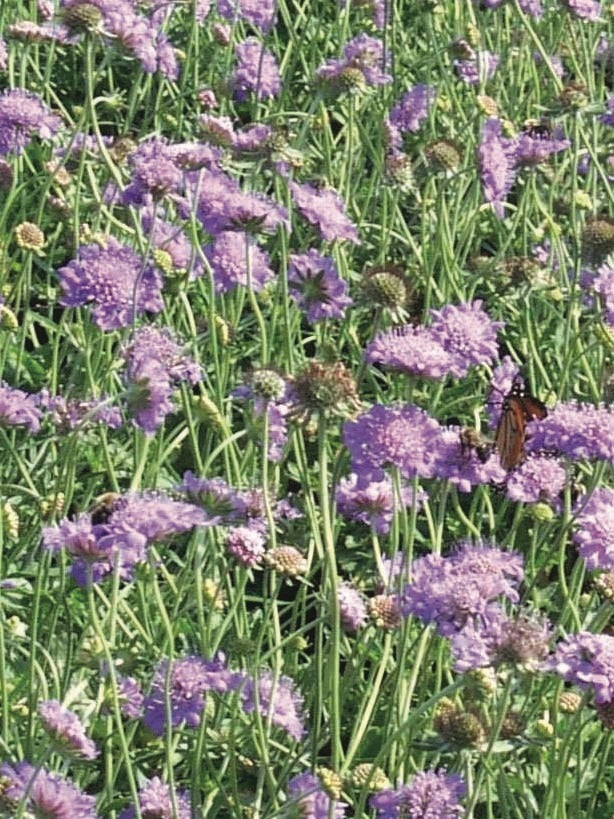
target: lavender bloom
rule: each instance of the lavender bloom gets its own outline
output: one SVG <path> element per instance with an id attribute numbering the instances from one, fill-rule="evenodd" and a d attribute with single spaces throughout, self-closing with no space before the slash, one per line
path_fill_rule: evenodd
<path id="1" fill-rule="evenodd" d="M 153 138 L 141 143 L 130 155 L 128 160 L 132 170 L 132 183 L 122 192 L 122 200 L 124 204 L 142 205 L 151 197 L 158 200 L 168 195 L 179 194 L 183 187 L 183 172 L 177 165 L 173 156 L 164 140 Z"/>
<path id="2" fill-rule="evenodd" d="M 529 436 L 526 447 L 533 452 L 541 450 L 562 454 L 574 461 L 588 459 L 610 461 L 614 460 L 614 409 L 610 407 L 582 404 L 573 401 L 558 404 L 550 411 L 547 417 L 536 423 L 527 424 Z"/>
<path id="3" fill-rule="evenodd" d="M 0 96 L 0 156 L 12 153 L 21 154 L 26 146 L 30 143 L 32 135 L 36 134 L 42 139 L 50 139 L 60 130 L 62 123 L 61 119 L 52 113 L 38 95 L 20 88 L 5 89 Z"/>
<path id="4" fill-rule="evenodd" d="M 559 497 L 566 483 L 567 476 L 564 466 L 554 459 L 536 455 L 529 457 L 514 470 L 507 479 L 506 494 L 513 501 L 529 503 L 536 503 L 542 501 L 548 502 L 557 508 L 561 505 Z"/>
<path id="5" fill-rule="evenodd" d="M 211 267 L 214 279 L 214 285 L 216 293 L 225 293 L 230 292 L 239 286 L 248 287 L 251 282 L 252 291 L 259 292 L 276 275 L 271 268 L 268 254 L 256 245 L 253 239 L 246 233 L 230 231 L 223 231 L 217 235 L 212 245 L 205 247 L 204 252 Z M 248 280 L 248 264 L 250 275 Z"/>
<path id="6" fill-rule="evenodd" d="M 127 390 L 126 401 L 128 412 L 132 417 L 134 425 L 140 428 L 149 436 L 154 435 L 169 414 L 173 412 L 174 406 L 171 399 L 174 389 L 162 364 L 154 359 L 139 362 L 137 367 L 132 365 L 128 367 L 127 378 Z"/>
<path id="7" fill-rule="evenodd" d="M 457 487 L 460 492 L 470 492 L 473 486 L 488 484 L 499 484 L 505 481 L 507 474 L 506 470 L 501 466 L 498 454 L 494 451 L 485 457 L 481 456 L 476 449 L 466 447 L 461 438 L 462 428 L 453 426 L 441 428 L 440 437 L 432 444 L 435 457 L 434 476 L 447 480 L 451 484 Z"/>
<path id="8" fill-rule="evenodd" d="M 373 22 L 376 28 L 381 29 L 385 28 L 386 22 L 386 0 L 359 0 L 359 2 L 354 4 L 355 7 L 364 7 L 370 10 L 373 16 Z M 340 7 L 344 9 L 347 5 L 347 0 L 340 0 Z M 390 16 L 390 9 L 388 9 L 388 13 Z"/>
<path id="9" fill-rule="evenodd" d="M 363 486 L 359 486 L 359 480 L 357 474 L 352 474 L 349 478 L 341 480 L 336 490 L 336 501 L 338 510 L 343 516 L 370 526 L 379 535 L 385 534 L 389 532 L 394 513 L 398 508 L 399 503 L 407 507 L 413 506 L 414 500 L 414 493 L 412 487 L 402 487 L 400 500 L 395 498 L 392 482 L 388 475 L 381 481 L 370 482 Z M 429 497 L 424 491 L 418 489 L 418 496 L 416 502 L 418 506 Z"/>
<path id="10" fill-rule="evenodd" d="M 570 140 L 564 138 L 561 129 L 557 129 L 553 134 L 547 135 L 535 134 L 530 129 L 520 133 L 515 144 L 515 160 L 518 165 L 522 165 L 529 166 L 536 165 L 544 161 L 553 154 L 569 148 L 571 144 Z"/>
<path id="11" fill-rule="evenodd" d="M 183 230 L 176 225 L 161 218 L 155 214 L 153 208 L 145 207 L 141 210 L 141 222 L 144 231 L 148 236 L 154 248 L 167 254 L 173 269 L 177 271 L 188 271 L 190 279 L 194 279 L 202 275 L 203 270 L 201 261 L 195 258 L 195 251 L 190 241 Z M 157 260 L 155 251 L 153 255 Z"/>
<path id="12" fill-rule="evenodd" d="M 51 773 L 42 768 L 37 768 L 25 761 L 12 766 L 8 763 L 0 764 L 0 779 L 3 783 L 0 795 L 0 811 L 6 810 L 8 815 L 15 815 L 15 809 L 22 801 L 25 810 L 36 816 L 43 816 L 47 819 L 97 819 L 99 815 L 95 809 L 96 801 L 94 797 L 85 794 L 75 785 L 58 774 Z"/>
<path id="13" fill-rule="evenodd" d="M 332 258 L 324 256 L 312 249 L 305 254 L 291 254 L 288 270 L 288 283 L 290 294 L 299 307 L 307 313 L 307 319 L 311 324 L 324 319 L 343 318 L 346 308 L 352 304 L 352 300 L 347 294 L 347 284 L 340 276 Z"/>
<path id="14" fill-rule="evenodd" d="M 600 16 L 601 8 L 598 0 L 564 0 L 564 4 L 572 14 L 581 19 L 591 22 L 597 22 L 601 20 Z"/>
<path id="15" fill-rule="evenodd" d="M 610 127 L 614 127 L 614 94 L 610 94 L 607 99 L 606 103 L 606 107 L 607 111 L 599 117 L 600 122 Z"/>
<path id="16" fill-rule="evenodd" d="M 516 603 L 519 598 L 517 588 L 523 578 L 522 556 L 515 553 L 507 553 L 495 548 L 460 543 L 456 551 L 444 558 L 436 554 L 414 560 L 411 569 L 412 580 L 403 590 L 401 598 L 401 610 L 404 616 L 412 614 L 427 623 L 434 622 L 440 635 L 450 637 L 463 629 L 469 624 L 486 622 L 499 611 L 498 605 L 493 605 L 494 600 L 502 596 Z"/>
<path id="17" fill-rule="evenodd" d="M 189 791 L 182 791 L 174 793 L 174 800 L 172 799 L 170 786 L 162 781 L 159 777 L 154 776 L 139 789 L 139 803 L 141 815 L 150 819 L 188 819 L 192 816 L 191 809 L 191 799 Z M 136 813 L 135 808 L 125 808 L 120 815 L 120 819 L 135 819 Z"/>
<path id="18" fill-rule="evenodd" d="M 588 569 L 602 569 L 608 571 L 614 571 L 614 490 L 608 488 L 594 489 L 589 497 L 580 499 L 574 524 L 574 533 L 572 537 L 578 548 L 578 552 L 585 562 Z"/>
<path id="19" fill-rule="evenodd" d="M 64 519 L 57 525 L 42 528 L 43 546 L 51 551 L 59 551 L 64 548 L 76 559 L 71 570 L 71 575 L 75 581 L 84 585 L 88 582 L 96 582 L 103 576 L 112 570 L 112 552 L 108 543 L 101 544 L 99 537 L 100 529 L 92 524 L 91 516 L 87 514 L 82 514 L 74 520 Z"/>
<path id="20" fill-rule="evenodd" d="M 358 72 L 362 82 L 368 86 L 374 86 L 386 84 L 392 81 L 392 77 L 381 69 L 383 58 L 383 46 L 381 41 L 364 33 L 355 37 L 347 43 L 341 60 L 334 59 L 328 61 L 316 71 L 316 77 L 321 80 L 338 81 L 354 72 Z"/>
<path id="21" fill-rule="evenodd" d="M 223 480 L 219 478 L 207 479 L 196 477 L 190 470 L 183 474 L 183 482 L 176 487 L 177 492 L 186 494 L 189 500 L 203 508 L 208 525 L 226 525 L 238 522 L 246 513 L 246 506 L 238 491 L 230 486 Z"/>
<path id="22" fill-rule="evenodd" d="M 570 635 L 557 645 L 554 656 L 544 665 L 544 669 L 558 674 L 563 680 L 576 684 L 585 689 L 593 688 L 596 704 L 611 703 L 614 698 L 614 638 L 610 635 L 592 633 L 584 631 L 574 635 Z"/>
<path id="23" fill-rule="evenodd" d="M 288 791 L 292 804 L 297 806 L 298 814 L 306 819 L 343 819 L 348 806 L 342 802 L 332 800 L 323 788 L 320 779 L 313 774 L 306 772 L 293 777 L 288 783 Z"/>
<path id="24" fill-rule="evenodd" d="M 275 0 L 217 0 L 217 8 L 219 15 L 228 20 L 235 21 L 238 19 L 242 19 L 256 28 L 258 28 L 265 33 L 269 31 L 273 24 L 275 16 Z"/>
<path id="25" fill-rule="evenodd" d="M 268 446 L 267 457 L 269 461 L 278 462 L 282 459 L 284 448 L 288 440 L 287 427 L 287 417 L 290 409 L 286 396 L 286 382 L 273 370 L 262 369 L 253 371 L 250 378 L 251 384 L 240 387 L 233 392 L 236 397 L 253 400 L 253 415 L 255 422 L 266 419 L 268 428 Z"/>
<path id="26" fill-rule="evenodd" d="M 346 581 L 338 585 L 337 592 L 339 605 L 341 626 L 347 632 L 353 633 L 363 626 L 367 622 L 368 618 L 366 604 L 363 595 L 350 583 Z"/>
<path id="27" fill-rule="evenodd" d="M 527 14 L 531 15 L 534 19 L 539 20 L 543 15 L 543 11 L 540 0 L 519 0 L 519 5 L 522 11 Z"/>
<path id="28" fill-rule="evenodd" d="M 0 381 L 0 426 L 11 426 L 24 425 L 34 434 L 40 430 L 40 421 L 42 414 L 39 408 L 39 396 L 35 394 L 28 394 L 18 389 L 13 388 Z"/>
<path id="29" fill-rule="evenodd" d="M 436 93 L 435 87 L 424 84 L 419 84 L 410 88 L 392 109 L 389 116 L 390 125 L 401 133 L 408 132 L 414 133 L 418 131 L 423 121 L 428 117 L 429 111 L 435 101 Z"/>
<path id="30" fill-rule="evenodd" d="M 301 184 L 294 182 L 290 182 L 289 187 L 294 201 L 300 213 L 311 224 L 317 227 L 323 239 L 327 241 L 333 241 L 337 239 L 344 239 L 360 245 L 357 229 L 345 213 L 345 205 L 341 197 L 333 189 L 319 189 L 307 183 Z"/>
<path id="31" fill-rule="evenodd" d="M 42 390 L 40 396 L 40 407 L 49 414 L 49 418 L 56 427 L 63 431 L 72 430 L 88 423 L 101 423 L 112 429 L 119 429 L 122 425 L 122 420 L 119 408 L 112 405 L 109 398 L 82 400 L 75 399 L 68 400 L 62 396 L 51 396 L 47 390 Z"/>
<path id="32" fill-rule="evenodd" d="M 513 184 L 515 176 L 514 168 L 515 158 L 515 148 L 514 141 L 503 137 L 501 122 L 496 118 L 489 118 L 483 127 L 481 140 L 477 152 L 485 198 L 488 203 L 492 204 L 498 218 L 504 218 L 504 201 Z"/>
<path id="33" fill-rule="evenodd" d="M 204 696 L 206 691 L 214 691 L 221 694 L 233 691 L 241 684 L 243 677 L 242 673 L 230 671 L 226 666 L 224 657 L 221 653 L 213 660 L 207 661 L 197 656 L 189 656 L 182 659 L 172 661 L 168 690 L 166 682 L 169 660 L 164 659 L 159 662 L 153 676 L 150 694 L 145 697 L 143 722 L 157 737 L 164 734 L 166 722 L 166 698 L 170 705 L 171 723 L 173 729 L 183 723 L 190 727 L 198 727 L 205 704 Z"/>
<path id="34" fill-rule="evenodd" d="M 86 736 L 84 727 L 75 713 L 63 707 L 58 700 L 49 700 L 40 703 L 38 709 L 44 728 L 50 736 L 54 744 L 59 751 L 78 758 L 93 760 L 99 753 L 94 742 Z"/>
<path id="35" fill-rule="evenodd" d="M 298 743 L 306 733 L 302 711 L 303 705 L 303 698 L 292 679 L 286 676 L 274 676 L 269 670 L 261 670 L 255 680 L 245 678 L 241 690 L 241 699 L 243 710 L 247 713 L 253 713 L 257 710 L 265 719 L 270 716 L 272 724 L 278 726 Z"/>
<path id="36" fill-rule="evenodd" d="M 406 816 L 415 819 L 452 819 L 463 816 L 464 809 L 460 803 L 467 790 L 465 782 L 459 774 L 446 774 L 444 770 L 417 773 L 410 785 L 401 785 L 395 789 L 384 789 L 370 797 L 369 806 L 377 811 L 377 819 L 401 819 Z"/>
<path id="37" fill-rule="evenodd" d="M 263 44 L 255 37 L 251 37 L 235 46 L 235 51 L 237 58 L 237 65 L 231 77 L 231 85 L 234 90 L 234 98 L 239 101 L 247 100 L 250 92 L 255 92 L 257 99 L 265 99 L 277 96 L 281 90 L 281 77 L 275 57 L 271 52 L 264 48 Z"/>
<path id="38" fill-rule="evenodd" d="M 522 379 L 519 375 L 519 368 L 513 361 L 510 356 L 505 356 L 499 366 L 494 369 L 491 381 L 491 386 L 490 393 L 486 408 L 488 419 L 488 426 L 492 429 L 496 428 L 501 414 L 504 397 L 509 393 L 514 383 L 522 383 Z"/>
<path id="39" fill-rule="evenodd" d="M 473 85 L 478 85 L 485 82 L 493 77 L 499 63 L 499 56 L 486 50 L 476 51 L 472 59 L 454 60 L 454 67 L 458 76 L 463 82 Z"/>
<path id="40" fill-rule="evenodd" d="M 469 366 L 460 356 L 444 348 L 441 340 L 433 331 L 431 327 L 408 325 L 401 327 L 394 327 L 380 333 L 370 342 L 365 351 L 365 361 L 393 368 L 412 375 L 438 380 L 450 375 L 459 378 L 466 374 Z"/>
<path id="41" fill-rule="evenodd" d="M 586 270 L 582 271 L 581 282 L 582 287 L 591 294 L 599 298 L 588 299 L 589 303 L 592 301 L 599 303 L 603 311 L 604 320 L 610 327 L 614 328 L 614 266 L 605 262 L 599 266 L 595 272 L 591 270 Z"/>
<path id="42" fill-rule="evenodd" d="M 143 714 L 144 695 L 138 682 L 134 677 L 123 677 L 119 675 L 117 677 L 118 687 L 117 694 L 120 705 L 121 714 L 129 718 L 141 718 Z"/>
<path id="43" fill-rule="evenodd" d="M 265 553 L 265 539 L 263 534 L 256 529 L 245 526 L 239 526 L 233 528 L 228 531 L 226 539 L 226 548 L 229 554 L 233 556 L 242 566 L 249 568 L 253 568 L 260 565 Z"/>
<path id="44" fill-rule="evenodd" d="M 60 305 L 69 307 L 93 304 L 92 314 L 96 325 L 103 330 L 111 330 L 131 325 L 133 318 L 133 310 L 138 314 L 147 311 L 156 313 L 162 311 L 163 303 L 161 296 L 162 281 L 159 273 L 141 260 L 131 248 L 122 245 L 114 237 L 105 237 L 104 247 L 97 244 L 81 246 L 77 258 L 58 270 L 61 288 L 64 294 L 60 301 Z"/>
<path id="45" fill-rule="evenodd" d="M 358 474 L 361 482 L 384 480 L 384 468 L 391 466 L 397 467 L 404 478 L 419 476 L 427 478 L 433 476 L 435 463 L 433 444 L 441 432 L 438 422 L 416 406 L 390 407 L 375 405 L 356 419 L 345 423 L 343 433 L 344 442 L 352 457 L 352 470 Z"/>
<path id="46" fill-rule="evenodd" d="M 505 323 L 492 320 L 482 308 L 482 300 L 477 300 L 473 302 L 456 305 L 447 305 L 440 310 L 430 310 L 433 321 L 431 331 L 439 339 L 446 350 L 463 358 L 467 366 L 489 364 L 498 356 L 497 331 L 503 327 Z"/>

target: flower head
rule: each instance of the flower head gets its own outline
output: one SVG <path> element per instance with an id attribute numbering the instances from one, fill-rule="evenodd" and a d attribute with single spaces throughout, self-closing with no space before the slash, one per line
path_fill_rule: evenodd
<path id="1" fill-rule="evenodd" d="M 279 727 L 298 743 L 306 733 L 303 711 L 303 697 L 292 679 L 286 676 L 276 676 L 268 670 L 261 670 L 254 679 L 248 677 L 244 679 L 241 689 L 241 699 L 243 710 L 247 713 L 259 712 L 265 718 L 270 717 L 273 724 Z"/>
<path id="2" fill-rule="evenodd" d="M 84 793 L 74 784 L 60 775 L 23 761 L 13 766 L 7 763 L 0 764 L 0 779 L 2 786 L 0 793 L 0 812 L 6 810 L 8 815 L 13 816 L 17 814 L 17 807 L 21 801 L 25 799 L 25 810 L 35 816 L 47 819 L 98 819 L 95 798 Z"/>
<path id="3" fill-rule="evenodd" d="M 262 533 L 256 529 L 245 526 L 238 526 L 229 530 L 226 537 L 226 551 L 235 558 L 239 563 L 245 567 L 253 568 L 261 564 L 265 554 L 265 539 Z"/>
<path id="4" fill-rule="evenodd" d="M 557 505 L 559 501 L 559 497 L 567 481 L 567 475 L 564 466 L 555 459 L 537 455 L 530 456 L 509 475 L 506 484 L 506 494 L 510 499 L 518 502 L 533 503 L 544 501 Z"/>
<path id="5" fill-rule="evenodd" d="M 331 819 L 343 819 L 347 808 L 346 804 L 332 799 L 324 789 L 321 781 L 317 776 L 309 772 L 305 772 L 294 777 L 288 782 L 288 793 L 292 803 L 298 807 L 299 815 L 305 819 Z"/>
<path id="6" fill-rule="evenodd" d="M 11 387 L 0 381 L 0 426 L 10 426 L 25 425 L 30 431 L 35 433 L 39 431 L 42 414 L 39 408 L 40 397 Z"/>
<path id="7" fill-rule="evenodd" d="M 276 5 L 275 0 L 217 0 L 217 8 L 219 15 L 228 20 L 234 21 L 241 19 L 265 33 L 270 30 L 274 22 Z"/>
<path id="8" fill-rule="evenodd" d="M 141 815 L 150 819 L 189 819 L 192 815 L 190 793 L 186 791 L 176 792 L 172 800 L 170 786 L 162 781 L 159 777 L 155 776 L 143 784 L 139 790 L 139 803 Z M 120 819 L 135 819 L 136 815 L 134 808 L 125 808 L 120 815 Z"/>
<path id="9" fill-rule="evenodd" d="M 548 412 L 548 416 L 537 423 L 528 424 L 529 436 L 526 447 L 531 451 L 544 450 L 548 452 L 561 454 L 574 461 L 588 459 L 611 461 L 614 457 L 614 409 L 611 407 L 582 404 L 573 401 L 558 404 Z"/>
<path id="10" fill-rule="evenodd" d="M 394 512 L 398 508 L 397 504 L 411 507 L 414 503 L 414 493 L 411 487 L 401 487 L 401 498 L 395 498 L 392 481 L 388 475 L 381 481 L 375 481 L 361 484 L 357 475 L 353 474 L 348 478 L 341 479 L 336 491 L 336 499 L 338 511 L 343 516 L 370 526 L 378 534 L 385 534 L 389 532 Z M 420 489 L 415 502 L 419 505 L 429 496 Z"/>
<path id="11" fill-rule="evenodd" d="M 468 59 L 454 60 L 454 67 L 459 78 L 464 82 L 471 85 L 480 85 L 493 77 L 499 64 L 499 56 L 486 50 L 475 52 L 473 56 Z"/>
<path id="12" fill-rule="evenodd" d="M 558 644 L 552 658 L 544 664 L 544 668 L 557 674 L 565 681 L 577 684 L 583 688 L 593 688 L 596 704 L 611 703 L 614 699 L 614 637 L 610 635 L 592 633 L 584 631 L 569 636 Z"/>
<path id="13" fill-rule="evenodd" d="M 29 143 L 33 134 L 37 134 L 41 139 L 50 139 L 59 131 L 62 123 L 59 117 L 53 114 L 43 102 L 38 95 L 20 88 L 5 89 L 0 96 L 0 155 L 5 155 L 11 153 L 21 154 L 23 150 Z"/>
<path id="14" fill-rule="evenodd" d="M 596 489 L 586 498 L 580 498 L 574 524 L 574 533 L 572 537 L 578 548 L 578 552 L 585 561 L 588 569 L 602 569 L 608 571 L 614 570 L 614 490 L 604 487 Z"/>
<path id="15" fill-rule="evenodd" d="M 339 604 L 341 625 L 346 632 L 354 632 L 364 625 L 367 621 L 367 612 L 366 603 L 363 595 L 359 592 L 357 588 L 350 583 L 346 581 L 338 585 L 337 591 Z"/>
<path id="16" fill-rule="evenodd" d="M 305 254 L 291 254 L 288 272 L 288 283 L 290 294 L 300 307 L 306 311 L 308 321 L 313 323 L 319 320 L 344 317 L 345 309 L 353 302 L 347 294 L 347 283 L 340 277 L 332 258 L 323 256 L 313 249 Z"/>
<path id="17" fill-rule="evenodd" d="M 76 714 L 63 707 L 58 700 L 50 700 L 39 703 L 38 712 L 46 730 L 59 750 L 71 756 L 84 759 L 94 759 L 99 753 L 94 742 L 86 736 L 84 727 Z"/>
<path id="18" fill-rule="evenodd" d="M 515 148 L 514 141 L 502 136 L 502 126 L 500 120 L 496 118 L 489 118 L 483 126 L 480 144 L 477 152 L 485 198 L 488 203 L 492 204 L 498 218 L 504 218 L 504 202 L 514 182 Z"/>
<path id="19" fill-rule="evenodd" d="M 333 241 L 337 239 L 344 239 L 359 245 L 358 231 L 345 212 L 345 204 L 337 192 L 331 189 L 319 189 L 307 183 L 301 184 L 294 182 L 290 182 L 289 187 L 294 201 L 299 211 L 309 223 L 317 227 L 323 239 L 327 241 Z"/>
<path id="20" fill-rule="evenodd" d="M 436 97 L 436 90 L 432 85 L 419 84 L 410 88 L 392 109 L 389 116 L 390 126 L 401 134 L 408 132 L 414 133 L 418 131 L 422 123 L 427 117 Z"/>
<path id="21" fill-rule="evenodd" d="M 237 65 L 231 77 L 231 84 L 234 90 L 234 98 L 239 101 L 247 100 L 250 92 L 255 92 L 257 99 L 265 99 L 277 96 L 281 90 L 281 77 L 277 63 L 272 53 L 265 49 L 263 44 L 255 37 L 251 37 L 234 47 L 237 58 Z"/>
<path id="22" fill-rule="evenodd" d="M 409 785 L 402 785 L 394 789 L 383 789 L 369 799 L 369 806 L 376 810 L 377 819 L 401 819 L 406 816 L 415 819 L 454 819 L 463 815 L 464 809 L 460 802 L 467 790 L 464 780 L 457 774 L 448 774 L 443 770 L 418 773 Z"/>

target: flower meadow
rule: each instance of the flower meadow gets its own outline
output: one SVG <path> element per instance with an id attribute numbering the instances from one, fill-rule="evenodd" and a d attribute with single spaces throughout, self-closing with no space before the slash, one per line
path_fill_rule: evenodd
<path id="1" fill-rule="evenodd" d="M 184 819 L 195 817 L 419 819 L 613 817 L 614 612 L 614 198 L 614 9 L 595 0 L 427 0 L 422 5 L 405 0 L 15 0 L 0 9 L 0 817 Z"/>

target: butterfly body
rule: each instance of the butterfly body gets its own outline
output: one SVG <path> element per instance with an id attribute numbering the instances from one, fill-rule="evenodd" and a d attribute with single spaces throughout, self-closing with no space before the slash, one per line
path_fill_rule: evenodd
<path id="1" fill-rule="evenodd" d="M 546 418 L 547 410 L 544 404 L 537 398 L 525 392 L 524 388 L 520 382 L 515 381 L 509 393 L 505 396 L 495 436 L 495 447 L 498 453 L 502 467 L 507 470 L 513 469 L 525 458 L 526 424 L 530 421 Z"/>

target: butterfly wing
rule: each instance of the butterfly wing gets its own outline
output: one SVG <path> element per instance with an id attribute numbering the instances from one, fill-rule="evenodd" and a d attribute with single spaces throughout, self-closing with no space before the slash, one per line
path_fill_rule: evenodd
<path id="1" fill-rule="evenodd" d="M 514 394 L 509 394 L 504 401 L 495 436 L 495 447 L 498 453 L 502 467 L 507 470 L 511 470 L 521 462 L 524 456 L 524 451 L 526 420 L 526 416 L 524 404 L 524 397 Z"/>
<path id="2" fill-rule="evenodd" d="M 543 402 L 534 396 L 527 394 L 523 394 L 520 398 L 526 421 L 537 420 L 543 420 L 547 415 L 547 409 Z"/>

